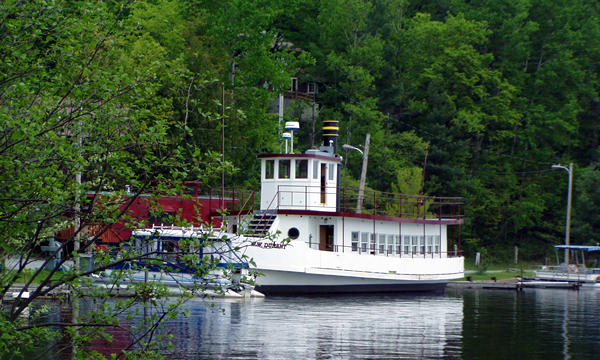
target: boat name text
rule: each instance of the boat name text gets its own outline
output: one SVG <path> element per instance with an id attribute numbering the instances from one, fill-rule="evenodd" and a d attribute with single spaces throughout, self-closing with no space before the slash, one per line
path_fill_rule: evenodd
<path id="1" fill-rule="evenodd" d="M 286 249 L 284 248 L 288 245 L 286 244 L 277 243 L 269 242 L 262 242 L 255 241 L 251 242 L 250 246 L 254 246 L 267 249 L 270 248 L 277 248 Z"/>

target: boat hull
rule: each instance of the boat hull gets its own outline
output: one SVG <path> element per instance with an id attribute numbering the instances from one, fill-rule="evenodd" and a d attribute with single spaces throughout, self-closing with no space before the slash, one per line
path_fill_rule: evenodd
<path id="1" fill-rule="evenodd" d="M 447 282 L 464 276 L 464 259 L 460 257 L 451 258 L 433 257 L 404 257 L 323 251 L 310 248 L 307 244 L 300 241 L 294 241 L 284 247 L 247 246 L 245 255 L 252 259 L 256 265 L 250 268 L 261 274 L 256 278 L 256 290 L 266 294 L 332 294 L 355 293 L 385 293 L 444 292 Z"/>
<path id="2" fill-rule="evenodd" d="M 384 279 L 362 278 L 298 273 L 279 271 L 262 271 L 263 275 L 258 280 L 257 290 L 268 295 L 318 294 L 376 293 L 443 293 L 446 287 L 447 281 L 396 281 Z"/>

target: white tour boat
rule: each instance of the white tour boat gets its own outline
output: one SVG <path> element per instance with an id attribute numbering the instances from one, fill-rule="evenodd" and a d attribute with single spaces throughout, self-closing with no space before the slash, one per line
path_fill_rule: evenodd
<path id="1" fill-rule="evenodd" d="M 269 294 L 431 291 L 443 291 L 448 281 L 464 277 L 464 258 L 458 250 L 459 225 L 463 224 L 463 204 L 460 198 L 400 195 L 391 193 L 369 192 L 362 196 L 361 206 L 357 205 L 359 192 L 340 188 L 340 171 L 341 157 L 336 153 L 338 128 L 337 121 L 327 121 L 324 128 L 324 142 L 327 146 L 309 150 L 302 154 L 290 153 L 267 153 L 259 155 L 261 163 L 261 182 L 260 207 L 245 224 L 241 221 L 232 226 L 233 220 L 228 224 L 241 234 L 232 238 L 240 252 L 252 260 L 250 268 L 260 273 L 256 280 L 258 291 Z M 448 244 L 449 235 L 458 240 L 450 249 Z"/>

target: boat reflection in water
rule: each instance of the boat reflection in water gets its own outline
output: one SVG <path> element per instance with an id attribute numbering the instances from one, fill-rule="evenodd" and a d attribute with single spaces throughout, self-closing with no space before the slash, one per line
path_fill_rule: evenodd
<path id="1" fill-rule="evenodd" d="M 440 296 L 407 297 L 378 296 L 328 297 L 276 297 L 253 301 L 241 302 L 219 301 L 213 309 L 208 302 L 194 301 L 187 305 L 190 311 L 190 318 L 178 318 L 167 323 L 164 330 L 174 335 L 174 347 L 168 358 L 221 359 L 267 359 L 392 358 L 460 358 L 462 347 L 463 299 Z"/>
<path id="2" fill-rule="evenodd" d="M 318 297 L 268 297 L 263 300 L 236 301 L 220 299 L 213 302 L 193 299 L 183 307 L 189 311 L 189 316 L 179 316 L 166 322 L 160 332 L 172 335 L 173 348 L 160 351 L 169 359 L 466 359 L 597 359 L 600 342 L 600 291 L 591 289 L 575 291 L 571 290 L 527 289 L 521 292 L 498 290 L 449 290 L 442 296 L 367 295 Z M 95 342 L 89 347 L 104 354 L 117 353 L 128 347 L 127 342 L 138 338 L 143 315 L 152 316 L 153 309 L 140 307 L 132 320 L 123 315 L 121 328 L 108 330 L 118 340 L 112 343 Z M 48 321 L 53 322 L 70 322 L 70 310 L 56 311 Z M 69 358 L 70 352 L 66 349 L 48 358 Z M 82 303 L 81 312 L 92 309 L 94 305 Z"/>

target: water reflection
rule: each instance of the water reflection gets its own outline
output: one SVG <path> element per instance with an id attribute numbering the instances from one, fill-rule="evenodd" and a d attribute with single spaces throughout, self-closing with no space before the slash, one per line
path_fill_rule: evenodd
<path id="1" fill-rule="evenodd" d="M 600 291 L 586 290 L 526 289 L 523 293 L 507 291 L 465 291 L 454 293 L 454 296 L 461 296 L 464 300 L 463 347 L 462 359 L 477 359 L 481 358 L 492 359 L 587 359 L 598 358 L 600 341 Z"/>
<path id="2" fill-rule="evenodd" d="M 450 291 L 441 296 L 411 296 L 391 295 L 335 297 L 270 297 L 264 300 L 246 301 L 191 301 L 184 306 L 190 316 L 180 316 L 165 323 L 162 334 L 173 334 L 174 347 L 163 352 L 168 359 L 433 359 L 598 359 L 600 344 L 600 291 L 527 289 L 523 292 L 499 290 L 472 290 Z M 148 314 L 153 310 L 140 308 L 129 324 L 124 316 L 122 326 L 111 333 L 116 341 L 112 343 L 94 342 L 90 347 L 106 355 L 124 349 L 140 334 L 134 330 L 142 320 L 143 309 Z M 48 322 L 69 322 L 70 310 L 49 312 Z M 53 358 L 68 358 L 70 353 L 68 349 L 64 349 Z M 93 304 L 82 304 L 82 312 L 93 308 Z"/>
<path id="3" fill-rule="evenodd" d="M 196 301 L 189 303 L 190 317 L 184 320 L 180 318 L 168 323 L 165 327 L 174 332 L 177 342 L 169 358 L 224 359 L 272 359 L 291 358 L 314 359 L 360 358 L 380 359 L 401 358 L 460 358 L 463 300 L 458 297 L 433 296 L 429 297 L 371 296 L 349 297 L 319 297 L 269 298 L 261 301 L 245 302 L 218 302 L 213 310 L 206 302 Z"/>

